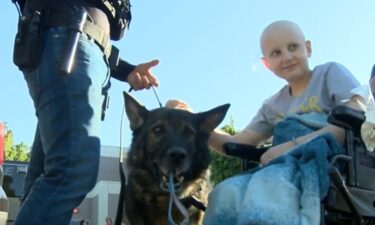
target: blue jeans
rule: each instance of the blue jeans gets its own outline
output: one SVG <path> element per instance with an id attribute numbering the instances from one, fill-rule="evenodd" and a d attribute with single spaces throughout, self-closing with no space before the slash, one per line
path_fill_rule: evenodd
<path id="1" fill-rule="evenodd" d="M 85 35 L 81 35 L 77 50 L 75 64 L 70 75 L 64 76 L 59 72 L 64 53 L 68 33 L 65 28 L 57 27 L 46 31 L 43 38 L 43 49 L 39 67 L 31 72 L 24 72 L 24 76 L 28 86 L 30 94 L 33 100 L 38 121 L 31 153 L 31 157 L 25 182 L 24 194 L 21 207 L 14 225 L 68 225 L 72 216 L 72 210 L 79 205 L 89 191 L 95 186 L 98 172 L 100 153 L 100 132 L 101 108 L 103 99 L 102 88 L 109 84 L 109 70 L 103 53 L 93 40 Z"/>

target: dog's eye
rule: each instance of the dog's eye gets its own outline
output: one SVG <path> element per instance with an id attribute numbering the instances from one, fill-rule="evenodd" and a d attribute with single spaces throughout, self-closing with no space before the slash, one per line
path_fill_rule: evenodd
<path id="1" fill-rule="evenodd" d="M 184 126 L 183 131 L 183 132 L 185 136 L 189 137 L 193 136 L 195 132 L 192 128 L 188 126 Z"/>
<path id="2" fill-rule="evenodd" d="M 153 127 L 152 131 L 154 135 L 159 136 L 163 134 L 164 132 L 164 128 L 161 126 L 156 126 L 154 127 Z"/>

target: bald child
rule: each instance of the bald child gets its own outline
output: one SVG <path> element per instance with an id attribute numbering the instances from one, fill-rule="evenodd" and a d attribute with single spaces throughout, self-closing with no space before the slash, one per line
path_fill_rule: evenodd
<path id="1" fill-rule="evenodd" d="M 359 86 L 359 82 L 355 79 L 351 72 L 342 65 L 334 62 L 329 62 L 310 69 L 308 61 L 312 53 L 311 41 L 307 40 L 299 26 L 291 21 L 281 20 L 272 23 L 265 28 L 260 37 L 260 45 L 263 56 L 262 61 L 266 68 L 273 72 L 274 75 L 286 81 L 287 84 L 279 90 L 272 96 L 265 100 L 263 104 L 249 124 L 240 132 L 232 136 L 218 129 L 211 134 L 209 141 L 210 146 L 219 152 L 223 153 L 223 144 L 227 142 L 233 142 L 247 144 L 257 146 L 272 137 L 275 126 L 277 123 L 285 119 L 286 115 L 293 114 L 297 114 L 301 115 L 307 113 L 314 112 L 328 115 L 329 112 L 336 106 L 343 104 L 343 100 L 354 99 L 350 92 L 353 88 Z M 262 155 L 261 162 L 265 164 L 283 154 L 293 147 L 302 144 L 323 133 L 329 132 L 335 136 L 340 143 L 343 143 L 344 130 L 328 123 L 326 126 L 307 135 L 298 137 L 292 137 L 293 141 L 286 142 L 282 144 L 271 147 L 267 152 Z M 166 105 L 169 107 L 191 110 L 189 106 L 184 102 L 179 100 L 169 100 Z M 356 109 L 356 101 L 350 101 L 346 104 Z M 256 97 L 258 93 L 251 93 L 251 90 L 245 90 L 248 95 Z"/>

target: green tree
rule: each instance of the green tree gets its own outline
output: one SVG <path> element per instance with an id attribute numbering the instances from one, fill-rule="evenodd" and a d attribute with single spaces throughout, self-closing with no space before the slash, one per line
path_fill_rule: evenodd
<path id="1" fill-rule="evenodd" d="M 241 172 L 241 159 L 233 157 L 225 156 L 217 153 L 213 150 L 214 151 L 211 151 L 212 156 L 211 171 L 211 180 L 214 185 L 215 185 L 226 178 L 232 176 Z M 220 128 L 225 132 L 231 135 L 233 135 L 237 133 L 237 132 L 234 127 L 234 126 L 232 118 L 230 124 L 223 126 L 225 127 Z"/>
<path id="2" fill-rule="evenodd" d="M 28 153 L 28 146 L 24 143 L 22 142 L 18 144 L 14 144 L 13 132 L 5 126 L 5 160 L 22 161 L 29 161 L 30 157 Z"/>

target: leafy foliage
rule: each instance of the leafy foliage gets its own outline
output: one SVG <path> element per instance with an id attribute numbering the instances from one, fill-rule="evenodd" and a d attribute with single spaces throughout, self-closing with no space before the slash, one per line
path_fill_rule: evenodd
<path id="1" fill-rule="evenodd" d="M 30 154 L 28 154 L 28 146 L 24 143 L 22 142 L 18 144 L 14 144 L 13 132 L 5 126 L 5 160 L 20 161 L 29 161 L 30 157 Z"/>
<path id="2" fill-rule="evenodd" d="M 230 177 L 241 172 L 241 159 L 236 158 L 222 155 L 215 152 L 216 151 L 210 151 L 212 152 L 211 173 L 211 180 L 214 185 L 218 184 L 220 182 L 226 178 Z M 233 124 L 233 120 L 231 120 L 230 124 L 226 125 L 222 128 L 221 129 L 225 132 L 231 135 L 233 135 L 237 133 L 235 129 Z"/>

